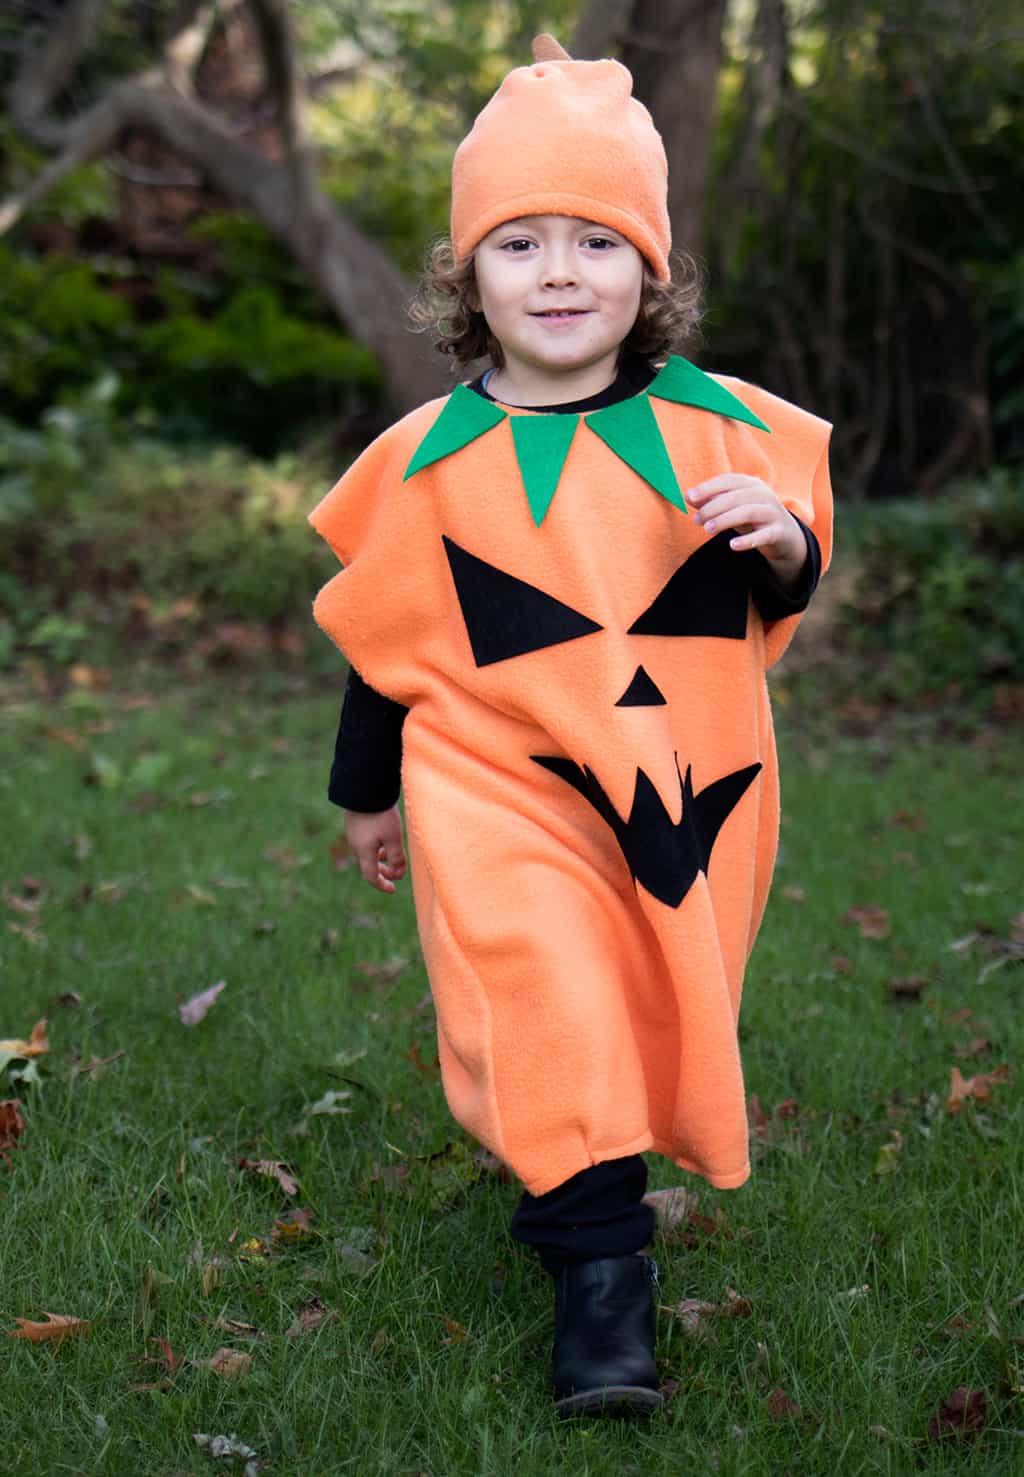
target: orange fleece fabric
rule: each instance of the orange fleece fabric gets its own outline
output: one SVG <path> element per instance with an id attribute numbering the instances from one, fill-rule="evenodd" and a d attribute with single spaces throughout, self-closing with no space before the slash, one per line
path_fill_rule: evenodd
<path id="1" fill-rule="evenodd" d="M 539 214 L 569 215 L 611 226 L 631 241 L 646 258 L 659 280 L 669 281 L 670 225 L 667 208 L 667 163 L 663 143 L 645 106 L 632 95 L 632 77 L 627 68 L 613 59 L 593 61 L 549 60 L 512 70 L 483 109 L 453 157 L 451 233 L 456 259 L 462 263 L 490 230 L 515 217 Z"/>
<path id="2" fill-rule="evenodd" d="M 628 466 L 586 425 L 576 427 L 550 507 L 538 527 L 525 497 L 512 432 L 517 416 L 541 414 L 508 406 L 501 422 L 403 481 L 411 459 L 449 397 L 420 406 L 372 443 L 309 516 L 345 566 L 317 595 L 313 616 L 373 687 L 407 707 L 402 774 L 410 865 L 419 932 L 436 1007 L 443 1086 L 454 1117 L 540 1195 L 593 1163 L 653 1149 L 722 1188 L 739 1186 L 749 1174 L 747 1119 L 736 1028 L 744 973 L 768 893 L 777 845 L 780 793 L 765 671 L 788 645 L 800 616 L 764 624 L 749 596 L 740 560 Z M 692 405 L 649 401 L 682 490 L 729 469 L 760 476 L 816 535 L 826 568 L 832 543 L 827 423 L 754 386 L 711 375 L 768 424 L 771 433 Z"/>

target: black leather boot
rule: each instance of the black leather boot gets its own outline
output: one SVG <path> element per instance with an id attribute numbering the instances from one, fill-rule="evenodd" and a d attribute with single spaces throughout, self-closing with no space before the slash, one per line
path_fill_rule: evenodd
<path id="1" fill-rule="evenodd" d="M 662 1406 L 654 1355 L 656 1313 L 652 1294 L 657 1282 L 657 1265 L 652 1259 L 640 1254 L 590 1260 L 565 1266 L 555 1278 L 555 1321 L 552 1369 L 556 1410 L 563 1417 L 585 1414 L 620 1415 L 650 1413 Z"/>

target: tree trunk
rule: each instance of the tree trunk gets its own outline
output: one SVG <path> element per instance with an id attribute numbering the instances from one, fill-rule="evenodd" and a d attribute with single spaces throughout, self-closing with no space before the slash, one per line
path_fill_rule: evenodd
<path id="1" fill-rule="evenodd" d="M 719 69 L 721 65 L 726 0 L 634 0 L 620 56 L 634 77 L 635 93 L 649 108 L 664 141 L 669 165 L 669 211 L 674 246 L 700 253 Z"/>

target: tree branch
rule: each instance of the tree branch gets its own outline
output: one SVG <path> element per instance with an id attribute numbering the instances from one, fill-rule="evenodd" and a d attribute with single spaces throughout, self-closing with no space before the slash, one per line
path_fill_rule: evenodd
<path id="1" fill-rule="evenodd" d="M 50 115 L 50 110 L 53 103 L 70 81 L 82 56 L 90 49 L 94 41 L 104 0 L 71 0 L 59 19 L 48 28 L 43 46 L 37 48 L 32 44 L 34 37 L 29 37 L 23 50 L 21 63 L 9 94 L 9 112 L 18 131 L 48 151 L 63 147 L 68 135 L 68 125 Z"/>
<path id="2" fill-rule="evenodd" d="M 285 164 L 295 209 L 312 225 L 320 213 L 313 160 L 306 145 L 304 87 L 295 49 L 293 29 L 285 0 L 248 0 L 260 36 L 266 79 L 278 106 L 278 118 L 285 155 Z"/>

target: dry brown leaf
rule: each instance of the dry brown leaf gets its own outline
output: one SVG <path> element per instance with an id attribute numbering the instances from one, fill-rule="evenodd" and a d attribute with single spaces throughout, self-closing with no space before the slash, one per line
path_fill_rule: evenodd
<path id="1" fill-rule="evenodd" d="M 300 1306 L 296 1318 L 286 1331 L 286 1337 L 295 1337 L 317 1328 L 326 1323 L 335 1321 L 338 1315 L 335 1311 L 327 1308 L 319 1298 L 314 1296 Z"/>
<path id="2" fill-rule="evenodd" d="M 452 1319 L 445 1317 L 443 1321 L 446 1329 L 446 1336 L 441 1343 L 446 1346 L 457 1345 L 465 1343 L 470 1335 L 467 1328 Z"/>
<path id="3" fill-rule="evenodd" d="M 193 1026 L 202 1021 L 226 985 L 226 981 L 222 980 L 205 990 L 197 994 L 178 1006 L 179 1018 L 184 1026 Z"/>
<path id="4" fill-rule="evenodd" d="M 271 1232 L 271 1241 L 286 1244 L 299 1244 L 310 1240 L 315 1234 L 312 1229 L 313 1214 L 309 1209 L 295 1208 L 274 1222 Z"/>
<path id="5" fill-rule="evenodd" d="M 207 1360 L 195 1361 L 196 1363 L 210 1368 L 213 1373 L 225 1378 L 237 1378 L 246 1376 L 250 1371 L 252 1363 L 252 1355 L 226 1347 L 221 1347 Z"/>
<path id="6" fill-rule="evenodd" d="M 848 974 L 852 972 L 853 966 L 852 961 L 845 955 L 836 954 L 831 956 L 828 961 L 829 967 L 833 972 L 841 974 Z"/>
<path id="7" fill-rule="evenodd" d="M 687 1223 L 692 1213 L 696 1211 L 698 1203 L 698 1195 L 683 1186 L 675 1186 L 667 1189 L 650 1192 L 643 1197 L 643 1203 L 651 1207 L 654 1212 L 657 1229 L 663 1233 L 673 1230 Z"/>
<path id="8" fill-rule="evenodd" d="M 57 1315 L 44 1310 L 44 1317 L 49 1321 L 45 1323 L 36 1322 L 18 1317 L 14 1320 L 19 1326 L 18 1331 L 9 1331 L 8 1337 L 35 1342 L 60 1342 L 68 1338 L 79 1336 L 87 1336 L 92 1324 L 72 1315 Z"/>
<path id="9" fill-rule="evenodd" d="M 965 1079 L 956 1065 L 951 1068 L 949 1097 L 946 1105 L 947 1111 L 951 1116 L 960 1113 L 963 1104 L 967 1099 L 983 1102 L 989 1098 L 993 1086 L 1004 1084 L 1010 1080 L 1010 1070 L 1008 1064 L 1002 1064 L 989 1073 L 979 1074 Z"/>
<path id="10" fill-rule="evenodd" d="M 9 1163 L 8 1151 L 16 1146 L 19 1138 L 25 1127 L 25 1122 L 18 1110 L 21 1105 L 21 1099 L 0 1100 L 0 1157 Z"/>
<path id="11" fill-rule="evenodd" d="M 965 1059 L 975 1056 L 986 1054 L 992 1051 L 994 1045 L 989 1039 L 982 1037 L 975 1037 L 969 1042 L 953 1047 L 954 1055 L 961 1059 Z"/>
<path id="12" fill-rule="evenodd" d="M 406 1059 L 412 1064 L 419 1075 L 427 1077 L 438 1077 L 440 1070 L 439 1059 L 436 1053 L 431 1060 L 424 1060 L 421 1054 L 419 1042 L 414 1042 L 406 1053 Z"/>
<path id="13" fill-rule="evenodd" d="M 780 1420 L 793 1418 L 798 1419 L 802 1416 L 801 1408 L 785 1391 L 776 1386 L 766 1399 L 767 1412 L 772 1420 Z"/>
<path id="14" fill-rule="evenodd" d="M 243 1158 L 238 1166 L 243 1170 L 275 1180 L 285 1194 L 294 1196 L 299 1193 L 299 1183 L 286 1164 L 280 1161 L 254 1160 Z"/>
<path id="15" fill-rule="evenodd" d="M 930 1441 L 951 1440 L 966 1441 L 974 1438 L 984 1427 L 987 1416 L 987 1404 L 984 1392 L 963 1387 L 958 1387 L 940 1403 L 937 1414 L 930 1419 L 927 1435 Z"/>
<path id="16" fill-rule="evenodd" d="M 174 1375 L 183 1363 L 182 1357 L 175 1354 L 168 1340 L 162 1337 L 150 1338 L 149 1342 L 157 1344 L 161 1352 L 159 1356 L 140 1356 L 136 1362 L 159 1366 L 165 1369 L 170 1377 Z"/>
<path id="17" fill-rule="evenodd" d="M 354 972 L 364 978 L 389 983 L 394 982 L 407 967 L 409 963 L 408 959 L 400 956 L 393 956 L 390 960 L 379 962 L 359 961 L 354 966 Z"/>
<path id="18" fill-rule="evenodd" d="M 341 871 L 351 866 L 354 860 L 350 845 L 344 834 L 339 834 L 329 845 L 328 849 L 335 871 Z"/>
<path id="19" fill-rule="evenodd" d="M 875 903 L 862 907 L 850 907 L 842 917 L 844 923 L 857 925 L 862 939 L 881 940 L 889 937 L 891 931 L 887 911 Z"/>
<path id="20" fill-rule="evenodd" d="M 924 976 L 911 976 L 909 977 L 893 979 L 887 982 L 886 989 L 890 996 L 900 1000 L 919 1002 L 923 990 L 928 982 Z"/>
<path id="21" fill-rule="evenodd" d="M 43 1055 L 49 1051 L 46 1029 L 47 1022 L 44 1017 L 33 1028 L 28 1039 L 11 1038 L 0 1040 L 0 1056 L 5 1056 L 9 1058 L 30 1059 Z"/>
<path id="22" fill-rule="evenodd" d="M 662 1309 L 678 1321 L 682 1330 L 687 1337 L 701 1340 L 712 1336 L 706 1320 L 713 1317 L 733 1318 L 750 1316 L 752 1311 L 750 1301 L 727 1286 L 725 1303 L 717 1303 L 696 1299 L 686 1299 Z"/>

